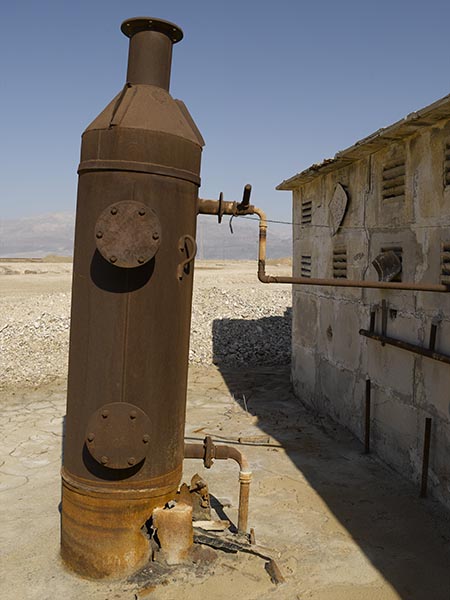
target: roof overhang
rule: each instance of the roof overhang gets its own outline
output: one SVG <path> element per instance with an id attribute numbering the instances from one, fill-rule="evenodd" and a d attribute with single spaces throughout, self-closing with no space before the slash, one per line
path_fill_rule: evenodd
<path id="1" fill-rule="evenodd" d="M 414 134 L 421 129 L 432 125 L 444 119 L 450 118 L 450 94 L 424 108 L 409 114 L 404 118 L 389 126 L 381 129 L 357 142 L 348 148 L 337 153 L 334 158 L 326 159 L 320 163 L 314 164 L 307 169 L 280 183 L 276 188 L 277 190 L 290 191 L 297 189 L 321 175 L 340 169 L 370 155 L 393 142 L 399 141 Z"/>

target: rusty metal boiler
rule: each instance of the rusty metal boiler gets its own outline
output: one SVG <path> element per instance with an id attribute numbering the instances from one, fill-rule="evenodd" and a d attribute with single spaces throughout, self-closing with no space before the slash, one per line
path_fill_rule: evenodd
<path id="1" fill-rule="evenodd" d="M 130 40 L 126 86 L 87 128 L 82 137 L 75 238 L 67 410 L 62 481 L 61 554 L 66 564 L 81 575 L 96 578 L 125 575 L 139 568 L 149 558 L 148 540 L 140 530 L 154 509 L 176 496 L 182 473 L 187 375 L 196 223 L 202 138 L 184 104 L 169 95 L 172 45 L 182 39 L 182 31 L 173 23 L 149 18 L 136 18 L 125 21 L 120 29 Z"/>

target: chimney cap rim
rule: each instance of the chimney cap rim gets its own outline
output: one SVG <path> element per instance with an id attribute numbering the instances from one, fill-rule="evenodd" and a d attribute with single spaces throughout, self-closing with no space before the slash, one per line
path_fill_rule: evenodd
<path id="1" fill-rule="evenodd" d="M 165 20 L 151 17 L 135 17 L 125 20 L 121 25 L 121 30 L 124 35 L 130 38 L 137 33 L 144 31 L 154 31 L 167 35 L 174 44 L 182 40 L 183 36 L 183 32 L 180 27 L 173 23 Z"/>

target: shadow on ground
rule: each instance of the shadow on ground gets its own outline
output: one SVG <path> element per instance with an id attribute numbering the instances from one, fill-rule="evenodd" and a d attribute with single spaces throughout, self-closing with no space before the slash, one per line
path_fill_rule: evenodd
<path id="1" fill-rule="evenodd" d="M 304 477 L 376 569 L 403 600 L 450 600 L 450 525 L 447 513 L 435 501 L 418 499 L 418 489 L 372 456 L 363 455 L 363 445 L 348 432 L 325 417 L 312 414 L 294 397 L 290 383 L 289 353 L 285 350 L 290 346 L 290 312 L 286 316 L 252 321 L 236 320 L 215 320 L 213 327 L 214 362 L 218 366 L 232 396 L 240 403 L 245 399 L 245 409 L 258 418 L 258 428 L 280 443 L 299 472 L 299 480 Z M 252 342 L 256 348 L 259 367 L 252 366 L 255 361 L 245 356 L 240 365 L 230 367 L 236 348 L 233 344 L 236 335 L 254 337 Z M 322 442 L 318 445 L 312 441 L 310 424 L 320 430 Z M 274 356 L 285 357 L 284 363 L 274 367 Z M 241 340 L 240 344 L 250 353 L 247 345 Z M 273 350 L 274 342 L 279 353 Z"/>

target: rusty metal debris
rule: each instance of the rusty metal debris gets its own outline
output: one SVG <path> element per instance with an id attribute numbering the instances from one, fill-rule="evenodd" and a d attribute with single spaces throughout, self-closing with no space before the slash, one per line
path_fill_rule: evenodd
<path id="1" fill-rule="evenodd" d="M 286 582 L 278 565 L 267 549 L 256 545 L 251 545 L 247 538 L 239 539 L 225 534 L 219 533 L 206 532 L 201 530 L 194 530 L 194 543 L 201 544 L 229 553 L 234 553 L 242 552 L 254 555 L 266 561 L 265 568 L 269 575 L 273 584 L 277 585 Z"/>
<path id="2" fill-rule="evenodd" d="M 270 559 L 265 565 L 265 568 L 274 584 L 277 585 L 284 583 L 285 579 L 281 572 L 281 571 L 274 559 Z"/>
<path id="3" fill-rule="evenodd" d="M 196 473 L 191 480 L 189 491 L 193 508 L 193 520 L 211 520 L 211 502 L 207 483 Z"/>

